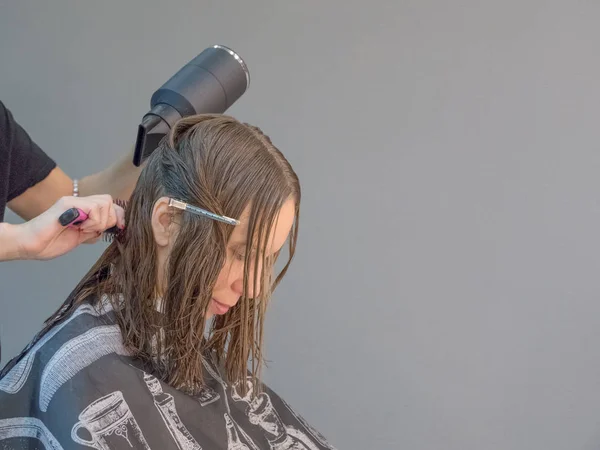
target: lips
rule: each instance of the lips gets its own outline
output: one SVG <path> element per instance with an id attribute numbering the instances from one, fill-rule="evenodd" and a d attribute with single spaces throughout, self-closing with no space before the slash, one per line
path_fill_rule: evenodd
<path id="1" fill-rule="evenodd" d="M 215 313 L 221 315 L 227 313 L 231 306 L 218 302 L 216 299 L 212 298 L 213 309 L 215 310 Z"/>

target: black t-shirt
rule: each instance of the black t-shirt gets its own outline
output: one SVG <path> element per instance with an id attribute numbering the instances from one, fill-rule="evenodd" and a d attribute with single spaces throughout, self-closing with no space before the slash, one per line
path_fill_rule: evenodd
<path id="1" fill-rule="evenodd" d="M 0 222 L 3 221 L 6 204 L 23 193 L 29 188 L 46 178 L 52 170 L 56 167 L 56 163 L 35 144 L 27 133 L 15 120 L 12 114 L 0 100 Z"/>

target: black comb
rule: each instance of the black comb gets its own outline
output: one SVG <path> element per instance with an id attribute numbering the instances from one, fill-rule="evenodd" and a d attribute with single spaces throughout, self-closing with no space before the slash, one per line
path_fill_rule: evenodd
<path id="1" fill-rule="evenodd" d="M 112 242 L 114 239 L 119 237 L 125 230 L 119 229 L 116 225 L 104 231 L 103 236 L 103 241 L 108 242 Z M 124 200 L 118 199 L 114 199 L 113 202 L 118 205 L 125 210 L 127 207 L 128 202 Z"/>

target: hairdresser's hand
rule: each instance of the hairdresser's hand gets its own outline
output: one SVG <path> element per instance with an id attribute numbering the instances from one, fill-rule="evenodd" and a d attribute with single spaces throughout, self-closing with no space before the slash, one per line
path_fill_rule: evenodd
<path id="1" fill-rule="evenodd" d="M 86 197 L 63 197 L 47 210 L 28 222 L 19 225 L 1 224 L 4 228 L 0 229 L 1 246 L 5 251 L 0 250 L 0 260 L 17 259 L 24 259 L 47 260 L 63 255 L 83 243 L 89 243 L 97 241 L 105 230 L 113 226 L 124 227 L 124 212 L 122 208 L 114 203 L 109 195 L 95 195 Z M 77 227 L 63 227 L 57 219 L 67 210 L 76 207 L 88 214 L 88 219 Z"/>

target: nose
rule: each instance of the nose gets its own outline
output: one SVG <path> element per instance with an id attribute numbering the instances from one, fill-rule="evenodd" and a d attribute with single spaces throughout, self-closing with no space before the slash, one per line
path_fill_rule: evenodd
<path id="1" fill-rule="evenodd" d="M 260 294 L 261 288 L 260 284 L 261 276 L 261 272 L 258 273 L 257 286 L 254 286 L 254 271 L 250 270 L 248 276 L 248 287 L 247 297 L 252 298 L 256 297 Z M 232 280 L 230 284 L 231 289 L 236 295 L 241 296 L 243 295 L 244 282 L 243 275 L 243 270 L 241 273 Z"/>
<path id="2" fill-rule="evenodd" d="M 236 295 L 241 296 L 243 293 L 243 275 L 242 277 L 238 277 L 233 281 L 231 285 L 231 289 Z"/>

